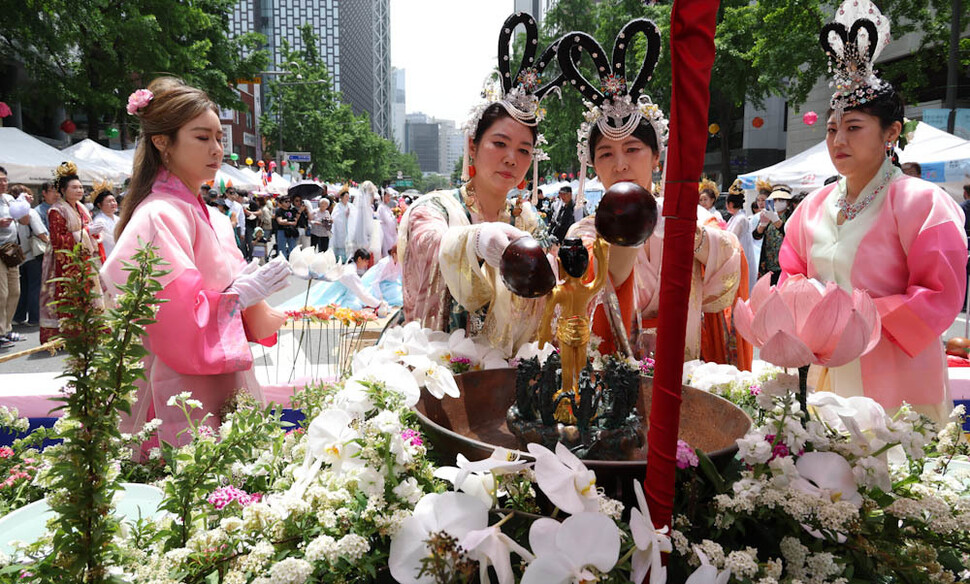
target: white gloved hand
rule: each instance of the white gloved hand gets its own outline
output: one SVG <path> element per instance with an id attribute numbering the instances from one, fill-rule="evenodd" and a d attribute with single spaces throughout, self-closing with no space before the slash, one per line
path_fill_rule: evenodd
<path id="1" fill-rule="evenodd" d="M 244 308 L 254 305 L 272 294 L 285 288 L 288 284 L 288 277 L 291 272 L 290 266 L 281 256 L 265 265 L 254 269 L 255 263 L 248 264 L 226 291 L 238 294 L 240 302 Z"/>
<path id="2" fill-rule="evenodd" d="M 498 268 L 500 264 L 503 253 L 510 242 L 529 234 L 506 223 L 496 222 L 481 224 L 475 236 L 475 253 L 491 266 Z"/>
<path id="3" fill-rule="evenodd" d="M 105 225 L 98 223 L 91 223 L 88 228 L 89 234 L 92 235 L 97 235 L 105 231 Z"/>
<path id="4" fill-rule="evenodd" d="M 79 231 L 72 231 L 71 233 L 73 238 L 75 242 L 80 242 L 81 240 L 81 230 L 77 230 Z"/>

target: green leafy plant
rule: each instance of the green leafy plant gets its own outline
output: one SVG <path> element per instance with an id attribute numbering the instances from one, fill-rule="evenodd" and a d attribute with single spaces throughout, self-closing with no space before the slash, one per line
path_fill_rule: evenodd
<path id="1" fill-rule="evenodd" d="M 49 458 L 45 481 L 50 490 L 46 500 L 58 517 L 49 525 L 54 526 L 50 553 L 30 567 L 28 580 L 51 582 L 54 578 L 93 584 L 112 581 L 107 569 L 116 561 L 117 549 L 113 539 L 120 528 L 112 513 L 114 495 L 122 489 L 118 471 L 122 440 L 119 428 L 121 412 L 129 413 L 136 389 L 135 382 L 144 376 L 141 361 L 146 352 L 141 343 L 144 328 L 153 322 L 158 301 L 154 296 L 161 288 L 156 279 L 165 273 L 158 268 L 162 263 L 151 244 L 140 248 L 133 257 L 134 263 L 124 265 L 129 277 L 121 287 L 116 306 L 106 312 L 97 307 L 91 282 L 99 276 L 92 259 L 78 246 L 69 253 L 67 272 L 75 277 L 59 278 L 64 296 L 55 303 L 64 316 L 59 326 L 69 357 L 65 376 L 69 390 L 63 394 L 63 417 L 52 436 L 64 441 L 54 449 L 58 456 Z"/>

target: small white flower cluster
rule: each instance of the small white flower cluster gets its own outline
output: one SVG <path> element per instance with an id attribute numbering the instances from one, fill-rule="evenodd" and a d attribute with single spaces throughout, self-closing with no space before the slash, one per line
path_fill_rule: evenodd
<path id="1" fill-rule="evenodd" d="M 178 407 L 183 406 L 189 409 L 195 409 L 202 408 L 203 404 L 199 400 L 191 398 L 191 392 L 187 391 L 183 391 L 178 394 L 171 396 L 167 401 L 166 405 L 170 407 Z"/>
<path id="2" fill-rule="evenodd" d="M 9 428 L 15 432 L 19 433 L 26 432 L 29 428 L 29 419 L 19 416 L 19 412 L 17 408 L 5 406 L 0 406 L 0 428 Z"/>
<path id="3" fill-rule="evenodd" d="M 781 540 L 780 549 L 785 561 L 785 568 L 788 575 L 806 584 L 845 584 L 847 580 L 841 577 L 829 580 L 834 576 L 840 576 L 843 571 L 843 567 L 836 563 L 833 554 L 826 552 L 812 553 L 808 548 L 793 537 L 786 537 Z"/>

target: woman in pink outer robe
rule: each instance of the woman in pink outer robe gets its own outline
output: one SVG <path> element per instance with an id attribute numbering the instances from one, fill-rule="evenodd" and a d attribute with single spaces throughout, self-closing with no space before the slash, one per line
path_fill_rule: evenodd
<path id="1" fill-rule="evenodd" d="M 182 411 L 168 404 L 171 397 L 186 391 L 203 406 L 192 413 L 195 419 L 211 412 L 210 425 L 216 426 L 220 408 L 235 389 L 245 389 L 262 402 L 262 391 L 253 374 L 249 341 L 261 339 L 270 344 L 282 319 L 268 312 L 268 306 L 251 298 L 262 298 L 273 286 L 264 287 L 255 293 L 244 284 L 272 265 L 248 267 L 235 243 L 234 230 L 226 216 L 210 212 L 197 193 L 203 182 L 213 177 L 222 160 L 221 129 L 214 104 L 200 91 L 168 78 L 151 83 L 152 99 L 138 110 L 143 135 L 138 147 L 131 187 L 119 220 L 115 251 L 100 272 L 111 295 L 128 279 L 122 262 L 130 261 L 137 249 L 149 242 L 156 246 L 168 272 L 158 279 L 163 288 L 157 297 L 166 300 L 158 310 L 155 323 L 147 327 L 144 342 L 149 354 L 144 360 L 146 381 L 141 383 L 131 415 L 122 421 L 122 431 L 133 432 L 154 416 L 162 420 L 160 439 L 173 443 L 185 443 L 190 437 L 177 435 L 188 426 Z"/>
<path id="2" fill-rule="evenodd" d="M 840 121 L 830 114 L 826 139 L 830 154 L 843 179 L 810 194 L 789 219 L 779 258 L 784 277 L 798 273 L 823 281 L 834 281 L 846 290 L 863 289 L 873 297 L 882 321 L 882 337 L 874 350 L 848 365 L 828 370 L 832 390 L 843 396 L 866 395 L 892 411 L 904 402 L 939 422 L 945 420 L 952 407 L 948 394 L 944 351 L 939 336 L 952 324 L 964 298 L 967 250 L 961 210 L 948 194 L 931 183 L 904 175 L 887 155 L 886 144 L 895 143 L 902 126 L 902 103 L 894 91 L 853 109 L 847 108 Z"/>

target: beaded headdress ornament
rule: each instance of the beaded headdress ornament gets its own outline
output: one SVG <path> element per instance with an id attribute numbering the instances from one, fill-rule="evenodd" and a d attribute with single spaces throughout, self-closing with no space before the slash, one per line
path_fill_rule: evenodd
<path id="1" fill-rule="evenodd" d="M 829 85 L 836 89 L 829 103 L 838 122 L 846 110 L 862 105 L 885 93 L 892 91 L 891 85 L 877 77 L 873 67 L 875 60 L 891 39 L 889 21 L 870 0 L 846 0 L 838 9 L 833 22 L 822 27 L 820 34 L 820 43 L 828 58 L 829 71 L 834 78 Z"/>
<path id="2" fill-rule="evenodd" d="M 592 161 L 589 141 L 593 128 L 598 127 L 602 135 L 612 140 L 621 140 L 631 135 L 643 119 L 651 124 L 657 137 L 659 155 L 665 151 L 668 134 L 668 122 L 659 108 L 643 90 L 655 70 L 661 50 L 661 40 L 659 29 L 652 21 L 640 18 L 628 22 L 620 31 L 615 39 L 611 60 L 594 37 L 582 32 L 567 33 L 561 41 L 558 57 L 560 65 L 570 84 L 586 98 L 584 102 L 588 108 L 584 115 L 585 120 L 578 130 L 577 154 L 582 167 L 577 203 L 582 205 L 586 172 Z M 646 50 L 640 70 L 630 83 L 625 70 L 625 59 L 636 35 L 641 33 L 646 37 Z M 599 76 L 599 83 L 593 84 L 579 71 L 578 62 L 584 49 L 591 58 Z"/>
<path id="3" fill-rule="evenodd" d="M 462 128 L 466 138 L 473 138 L 484 113 L 491 105 L 497 104 L 503 107 L 514 120 L 534 128 L 545 115 L 540 102 L 551 92 L 558 89 L 565 81 L 563 74 L 543 84 L 543 72 L 555 59 L 559 41 L 553 43 L 536 58 L 539 36 L 538 27 L 534 18 L 527 13 L 519 12 L 509 16 L 504 23 L 498 38 L 498 78 L 493 74 L 486 79 L 482 92 L 483 101 L 473 108 L 468 119 Z M 511 41 L 513 33 L 520 24 L 525 28 L 526 39 L 522 59 L 517 72 L 513 76 L 511 68 Z M 539 146 L 547 142 L 539 133 L 533 153 L 534 174 L 532 201 L 536 202 L 538 161 L 549 159 Z M 469 165 L 468 150 L 466 145 L 463 163 L 462 180 L 469 181 Z"/>

